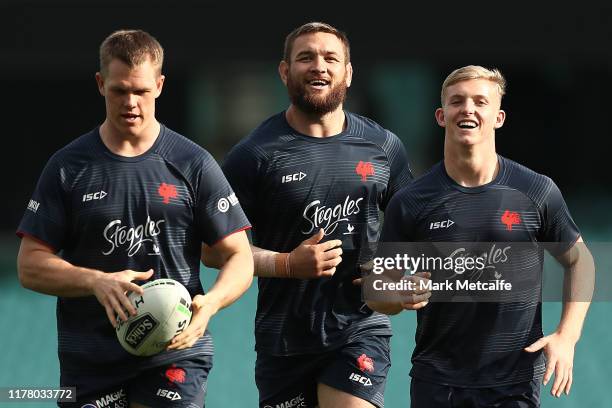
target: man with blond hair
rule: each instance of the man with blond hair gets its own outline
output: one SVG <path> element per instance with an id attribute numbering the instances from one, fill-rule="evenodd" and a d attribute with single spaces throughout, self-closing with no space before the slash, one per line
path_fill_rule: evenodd
<path id="1" fill-rule="evenodd" d="M 359 288 L 351 283 L 359 275 L 360 251 L 378 238 L 381 212 L 396 191 L 411 180 L 411 175 L 403 145 L 397 136 L 369 119 L 344 110 L 343 105 L 353 72 L 348 38 L 344 33 L 325 23 L 311 22 L 297 28 L 286 37 L 284 57 L 279 65 L 279 74 L 288 91 L 290 102 L 288 109 L 267 119 L 228 154 L 222 167 L 253 225 L 254 256 L 259 286 L 259 294 L 255 325 L 257 359 L 256 374 L 260 407 L 382 407 L 386 377 L 390 366 L 389 351 L 390 323 L 387 316 L 372 312 L 361 300 Z"/>
<path id="2" fill-rule="evenodd" d="M 540 251 L 527 251 L 514 255 L 519 243 L 547 242 L 556 244 L 550 251 L 564 265 L 573 285 L 577 274 L 592 270 L 592 257 L 581 244 L 582 239 L 558 188 L 552 180 L 497 154 L 495 146 L 495 133 L 504 123 L 507 114 L 500 107 L 507 83 L 499 71 L 478 66 L 467 66 L 453 71 L 442 84 L 441 105 L 434 114 L 437 122 L 444 130 L 444 159 L 393 197 L 388 207 L 380 240 L 383 246 L 388 242 L 441 242 L 486 243 L 488 249 L 500 251 L 486 259 L 486 266 L 470 274 L 454 270 L 450 276 L 431 271 L 433 282 L 469 279 L 487 283 L 524 276 L 541 276 Z M 411 406 L 415 408 L 430 407 L 539 407 L 541 380 L 546 384 L 554 373 L 555 379 L 550 393 L 557 397 L 570 391 L 574 350 L 587 311 L 592 290 L 592 275 L 580 275 L 587 288 L 582 298 L 565 299 L 563 314 L 557 330 L 546 337 L 542 333 L 540 282 L 527 287 L 519 296 L 509 297 L 510 301 L 481 301 L 469 301 L 464 297 L 457 297 L 455 301 L 436 302 L 435 293 L 428 305 L 417 311 L 416 345 L 412 358 Z M 388 304 L 380 311 L 398 314 L 402 309 L 400 304 Z M 502 264 L 514 256 L 510 272 L 500 272 Z"/>
<path id="3" fill-rule="evenodd" d="M 206 328 L 211 317 L 220 309 L 230 304 L 246 291 L 252 281 L 253 261 L 245 230 L 250 226 L 220 168 L 210 154 L 194 143 L 159 123 L 155 117 L 155 100 L 160 96 L 165 77 L 161 73 L 164 51 L 155 38 L 142 30 L 120 30 L 109 35 L 100 46 L 100 71 L 95 75 L 99 90 L 106 103 L 106 118 L 101 125 L 81 136 L 54 154 L 45 167 L 18 229 L 18 234 L 22 239 L 18 259 L 19 278 L 23 286 L 34 291 L 57 296 L 58 351 L 61 371 L 60 386 L 76 388 L 76 407 L 162 407 L 179 406 L 204 407 L 207 377 L 212 366 L 212 340 Z M 125 321 L 137 312 L 125 292 L 144 293 L 136 282 L 170 277 L 185 286 L 191 295 L 192 318 L 187 328 L 175 337 L 165 351 L 149 357 L 135 357 L 122 348 L 115 335 L 118 319 Z M 199 277 L 202 241 L 214 248 L 221 256 L 219 277 L 213 287 L 205 295 Z"/>

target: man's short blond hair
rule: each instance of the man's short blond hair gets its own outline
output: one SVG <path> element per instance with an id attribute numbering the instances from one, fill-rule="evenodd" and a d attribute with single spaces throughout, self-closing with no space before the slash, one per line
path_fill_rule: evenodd
<path id="1" fill-rule="evenodd" d="M 459 68 L 451 72 L 447 77 L 443 83 L 441 93 L 441 102 L 443 107 L 447 88 L 459 82 L 467 80 L 482 79 L 488 80 L 496 83 L 500 98 L 505 95 L 506 89 L 506 80 L 499 70 L 495 68 L 491 69 L 476 65 L 471 65 Z"/>
<path id="2" fill-rule="evenodd" d="M 113 59 L 118 59 L 132 68 L 144 63 L 148 58 L 156 69 L 158 75 L 160 75 L 164 57 L 164 51 L 160 44 L 153 36 L 146 32 L 141 30 L 119 30 L 110 34 L 102 43 L 99 50 L 100 66 L 100 72 L 104 77 L 108 72 L 108 66 Z"/>

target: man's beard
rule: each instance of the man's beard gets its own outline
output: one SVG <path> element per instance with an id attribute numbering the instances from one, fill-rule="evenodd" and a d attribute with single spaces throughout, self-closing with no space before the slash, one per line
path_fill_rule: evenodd
<path id="1" fill-rule="evenodd" d="M 344 79 L 336 85 L 324 96 L 315 95 L 306 91 L 306 85 L 302 82 L 297 81 L 289 75 L 287 79 L 287 86 L 290 99 L 293 105 L 305 113 L 310 114 L 322 115 L 333 111 L 337 109 L 339 105 L 343 103 L 346 97 L 347 87 Z"/>

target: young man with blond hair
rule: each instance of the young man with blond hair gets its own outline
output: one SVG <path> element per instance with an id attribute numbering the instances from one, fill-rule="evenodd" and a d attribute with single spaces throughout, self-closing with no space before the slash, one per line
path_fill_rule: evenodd
<path id="1" fill-rule="evenodd" d="M 387 243 L 436 242 L 485 243 L 495 245 L 502 255 L 489 257 L 484 268 L 473 274 L 451 271 L 452 277 L 431 271 L 433 281 L 464 279 L 486 282 L 523 276 L 541 276 L 540 251 L 528 251 L 513 255 L 521 243 L 557 243 L 550 251 L 565 266 L 570 286 L 582 279 L 586 288 L 582 297 L 565 299 L 561 321 L 556 331 L 548 336 L 542 334 L 540 281 L 511 297 L 512 301 L 480 301 L 467 301 L 464 296 L 455 301 L 436 302 L 435 298 L 417 312 L 416 346 L 412 358 L 411 406 L 415 408 L 430 407 L 539 407 L 541 381 L 548 382 L 554 372 L 555 378 L 551 391 L 557 397 L 570 391 L 574 350 L 589 304 L 593 275 L 584 273 L 593 270 L 592 261 L 559 190 L 552 180 L 497 154 L 495 146 L 495 131 L 503 126 L 507 114 L 500 107 L 507 83 L 499 71 L 478 66 L 466 66 L 453 71 L 443 83 L 441 95 L 442 106 L 435 111 L 436 122 L 444 129 L 444 159 L 393 197 L 388 207 L 380 240 L 383 246 Z M 506 255 L 513 258 L 510 272 L 501 272 Z M 389 313 L 398 313 L 403 309 L 396 303 L 380 310 Z"/>
<path id="2" fill-rule="evenodd" d="M 180 406 L 204 406 L 207 376 L 212 366 L 213 343 L 206 328 L 211 317 L 220 309 L 230 304 L 246 291 L 252 280 L 253 263 L 246 232 L 249 224 L 221 170 L 210 154 L 194 143 L 159 123 L 155 117 L 155 102 L 161 93 L 165 78 L 161 73 L 164 52 L 157 40 L 142 30 L 120 30 L 109 35 L 100 46 L 100 71 L 95 75 L 99 90 L 106 102 L 106 118 L 101 125 L 81 136 L 54 154 L 45 167 L 17 232 L 22 239 L 18 259 L 19 277 L 23 287 L 57 297 L 58 351 L 61 371 L 60 386 L 76 388 L 76 406 L 157 407 Z M 122 348 L 115 335 L 117 319 L 125 320 L 136 313 L 125 292 L 144 293 L 136 282 L 169 277 L 185 285 L 191 296 L 192 319 L 187 328 L 175 337 L 165 351 L 151 357 L 135 357 Z M 219 277 L 213 287 L 205 294 L 199 278 L 202 241 L 214 248 L 221 256 Z"/>

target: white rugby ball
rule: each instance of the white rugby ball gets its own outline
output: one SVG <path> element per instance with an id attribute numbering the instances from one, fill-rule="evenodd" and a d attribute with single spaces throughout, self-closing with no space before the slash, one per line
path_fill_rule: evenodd
<path id="1" fill-rule="evenodd" d="M 164 350 L 172 338 L 187 327 L 191 318 L 191 296 L 185 287 L 180 283 L 171 279 L 158 279 L 142 285 L 144 292 L 142 296 L 133 292 L 127 297 L 137 310 L 137 314 L 126 321 L 117 318 L 116 334 L 120 343 L 125 350 L 134 355 L 141 356 L 151 356 Z"/>

